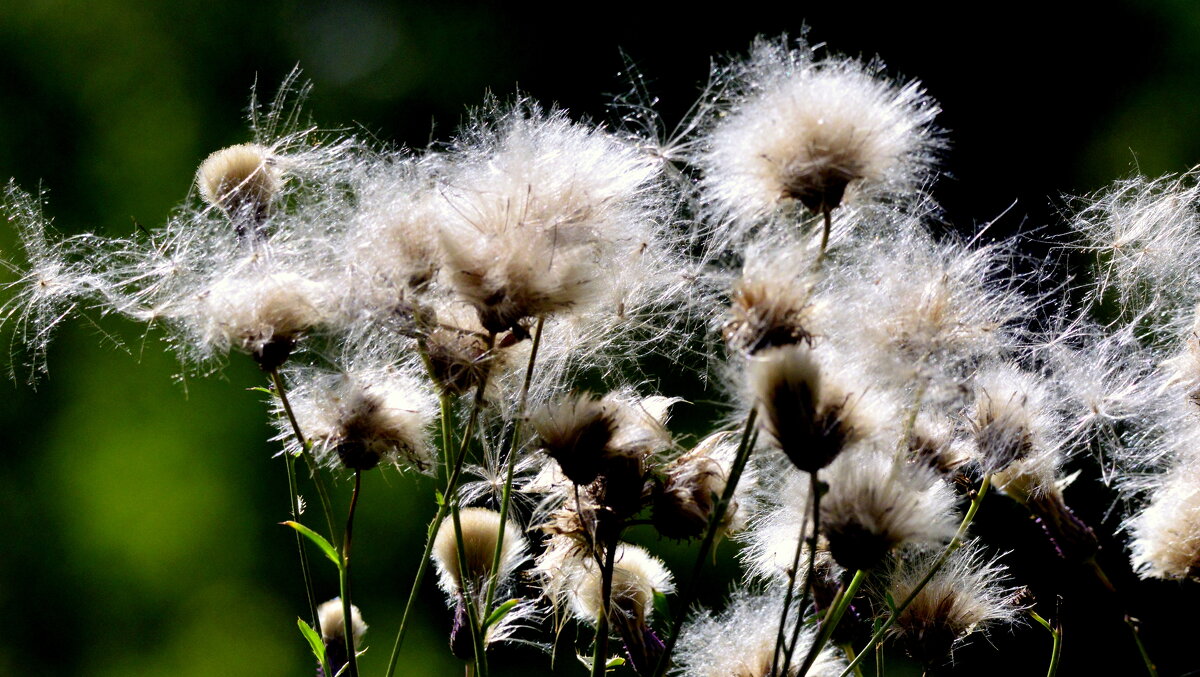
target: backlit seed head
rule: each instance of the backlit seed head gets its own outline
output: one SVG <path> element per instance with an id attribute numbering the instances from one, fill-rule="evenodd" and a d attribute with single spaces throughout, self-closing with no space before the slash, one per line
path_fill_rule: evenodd
<path id="1" fill-rule="evenodd" d="M 218 150 L 207 157 L 197 171 L 196 183 L 202 198 L 209 204 L 221 208 L 235 223 L 240 238 L 246 235 L 246 222 L 251 224 L 255 231 L 269 213 L 272 200 L 282 187 L 282 178 L 273 154 L 268 148 L 257 144 L 241 144 Z"/>
<path id="2" fill-rule="evenodd" d="M 826 378 L 812 350 L 800 343 L 760 352 L 748 364 L 750 387 L 760 413 L 760 425 L 777 447 L 801 470 L 814 472 L 828 465 L 858 435 L 854 423 L 855 400 L 841 389 L 834 379 Z"/>
<path id="3" fill-rule="evenodd" d="M 460 510 L 459 519 L 463 547 L 462 554 L 466 565 L 465 576 L 459 560 L 460 553 L 452 519 L 448 518 L 442 522 L 436 535 L 431 555 L 439 573 L 439 586 L 453 599 L 464 592 L 464 583 L 471 591 L 472 596 L 482 600 L 492 573 L 493 560 L 500 529 L 500 516 L 498 512 L 483 508 L 465 508 Z M 503 585 L 525 558 L 528 546 L 520 527 L 508 520 L 505 525 L 499 563 L 499 585 Z"/>

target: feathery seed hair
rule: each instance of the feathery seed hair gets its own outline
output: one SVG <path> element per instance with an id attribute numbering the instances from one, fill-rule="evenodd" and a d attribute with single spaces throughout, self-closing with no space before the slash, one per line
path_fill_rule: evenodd
<path id="1" fill-rule="evenodd" d="M 880 63 L 865 64 L 834 56 L 817 57 L 814 49 L 801 40 L 790 50 L 786 39 L 755 41 L 748 60 L 725 66 L 715 78 L 727 82 L 725 100 L 714 107 L 713 121 L 696 160 L 704 173 L 701 188 L 716 222 L 731 220 L 744 224 L 762 219 L 793 200 L 815 213 L 837 208 L 851 191 L 862 197 L 905 195 L 920 187 L 929 175 L 934 152 L 939 144 L 932 122 L 939 111 L 916 81 L 897 86 L 883 75 Z"/>
<path id="2" fill-rule="evenodd" d="M 1019 609 L 1017 590 L 1004 586 L 1006 569 L 997 559 L 988 559 L 976 544 L 968 544 L 954 553 L 949 560 L 930 580 L 898 618 L 890 633 L 892 637 L 900 641 L 910 655 L 927 667 L 939 666 L 951 658 L 953 650 L 973 633 L 986 631 L 993 624 L 1014 622 Z M 928 553 L 900 559 L 890 575 L 888 591 L 897 604 L 906 599 L 929 571 L 938 557 L 938 553 Z"/>

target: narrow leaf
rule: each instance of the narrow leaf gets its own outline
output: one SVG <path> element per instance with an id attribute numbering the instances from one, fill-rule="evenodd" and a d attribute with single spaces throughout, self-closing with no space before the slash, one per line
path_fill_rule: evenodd
<path id="1" fill-rule="evenodd" d="M 307 538 L 319 547 L 329 560 L 333 562 L 340 570 L 342 566 L 341 561 L 335 549 L 324 537 L 305 526 L 297 522 L 291 521 L 287 521 L 280 523 L 294 529 Z"/>
<path id="2" fill-rule="evenodd" d="M 307 623 L 302 619 L 298 617 L 297 622 L 302 634 L 308 642 L 319 664 L 325 665 L 325 649 L 324 642 L 316 631 Z"/>
<path id="3" fill-rule="evenodd" d="M 252 392 L 258 392 L 263 393 L 271 397 L 275 397 L 275 392 L 265 387 L 258 386 L 254 387 L 247 388 L 247 391 Z"/>
<path id="4" fill-rule="evenodd" d="M 665 628 L 669 628 L 673 627 L 672 617 L 669 603 L 665 594 L 658 590 L 653 590 L 653 608 L 655 616 L 658 618 L 660 627 Z"/>
<path id="5" fill-rule="evenodd" d="M 482 626 L 484 630 L 499 622 L 518 604 L 519 600 L 515 599 L 510 599 L 497 607 L 485 621 Z"/>

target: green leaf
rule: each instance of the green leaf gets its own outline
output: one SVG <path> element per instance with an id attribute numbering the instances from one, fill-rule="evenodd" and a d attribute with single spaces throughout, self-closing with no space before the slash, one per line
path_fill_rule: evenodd
<path id="1" fill-rule="evenodd" d="M 885 593 L 885 601 L 890 613 L 893 617 L 896 613 L 897 606 L 893 597 L 890 591 Z"/>
<path id="2" fill-rule="evenodd" d="M 499 622 L 520 602 L 516 599 L 510 599 L 497 607 L 483 623 L 481 628 L 486 629 Z"/>
<path id="3" fill-rule="evenodd" d="M 289 526 L 307 538 L 319 547 L 329 560 L 332 561 L 341 571 L 342 565 L 341 560 L 337 553 L 335 548 L 323 537 L 309 528 L 297 522 L 291 521 L 286 521 L 279 524 Z"/>
<path id="4" fill-rule="evenodd" d="M 307 623 L 302 619 L 298 617 L 297 622 L 302 634 L 308 642 L 319 664 L 325 665 L 325 647 L 323 641 L 317 632 Z"/>
<path id="5" fill-rule="evenodd" d="M 669 603 L 665 594 L 658 590 L 653 590 L 653 607 L 654 613 L 659 622 L 660 627 L 669 628 L 673 626 L 671 612 Z"/>
<path id="6" fill-rule="evenodd" d="M 267 388 L 259 386 L 247 388 L 247 391 L 252 392 L 258 392 L 263 393 L 271 397 L 275 397 L 275 392 Z"/>
<path id="7" fill-rule="evenodd" d="M 616 667 L 623 666 L 626 662 L 624 658 L 620 657 L 612 657 L 606 664 L 606 669 L 611 669 Z"/>

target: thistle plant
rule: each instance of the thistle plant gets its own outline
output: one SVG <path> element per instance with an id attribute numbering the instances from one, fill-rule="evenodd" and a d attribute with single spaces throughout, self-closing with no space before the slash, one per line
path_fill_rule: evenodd
<path id="1" fill-rule="evenodd" d="M 351 562 L 372 561 L 388 534 L 356 528 L 356 514 L 374 509 L 362 476 L 388 473 L 388 491 L 415 492 L 421 475 L 434 483 L 421 514 L 388 517 L 428 525 L 399 625 L 372 629 L 380 670 L 390 677 L 418 661 L 404 641 L 417 615 L 441 619 L 447 647 L 468 675 L 486 676 L 511 643 L 543 649 L 548 664 L 575 653 L 591 675 L 770 677 L 863 674 L 863 661 L 912 660 L 930 675 L 952 666 L 963 644 L 1031 615 L 1049 628 L 1057 595 L 1026 586 L 999 546 L 972 532 L 976 516 L 1007 496 L 1037 521 L 1058 564 L 1097 577 L 1149 675 L 1157 672 L 1131 611 L 1100 563 L 1101 536 L 1068 505 L 1071 467 L 1091 463 L 1110 487 L 1133 571 L 1142 577 L 1200 580 L 1200 338 L 1200 276 L 1187 255 L 1198 252 L 1196 175 L 1124 181 L 1080 202 L 1061 248 L 1094 257 L 1095 273 L 1055 287 L 1068 272 L 1052 260 L 1020 273 L 1022 239 L 991 241 L 943 233 L 931 189 L 948 135 L 934 123 L 940 108 L 916 81 L 893 79 L 880 61 L 866 63 L 787 37 L 757 40 L 747 57 L 720 62 L 673 149 L 623 126 L 586 121 L 520 96 L 507 103 L 489 97 L 450 140 L 401 150 L 308 124 L 295 78 L 267 105 L 254 104 L 252 140 L 216 151 L 199 164 L 193 193 L 165 224 L 130 237 L 55 236 L 41 198 L 9 184 L 3 206 L 24 247 L 1 315 L 35 375 L 58 324 L 89 315 L 118 315 L 164 335 L 189 373 L 207 374 L 246 356 L 258 366 L 290 492 L 286 526 L 295 531 L 304 596 L 294 609 L 321 676 L 368 674 L 363 618 L 381 592 L 355 586 Z M 723 608 L 696 608 L 716 558 L 739 562 L 741 573 Z M 716 391 L 723 409 L 691 429 L 671 419 Z M 680 566 L 654 553 L 661 538 L 698 544 Z M 694 392 L 657 392 L 664 362 L 695 384 Z M 431 565 L 450 610 L 418 606 Z M 1054 617 L 1054 673 L 1064 626 Z M 347 506 L 335 503 L 341 485 L 353 486 Z"/>

